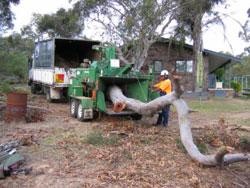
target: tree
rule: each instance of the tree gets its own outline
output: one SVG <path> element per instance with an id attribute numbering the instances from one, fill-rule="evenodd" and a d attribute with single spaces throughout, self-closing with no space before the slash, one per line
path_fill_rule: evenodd
<path id="1" fill-rule="evenodd" d="M 175 12 L 174 10 L 177 8 L 177 3 L 172 0 L 161 0 L 157 1 L 153 0 L 122 0 L 124 1 L 116 0 L 78 0 L 74 6 L 77 7 L 83 18 L 88 17 L 90 21 L 94 21 L 102 25 L 105 30 L 105 34 L 110 37 L 111 42 L 116 43 L 119 57 L 124 63 L 130 63 L 134 64 L 134 70 L 140 70 L 144 63 L 148 55 L 148 50 L 153 43 L 166 34 L 169 25 L 174 20 Z"/>
<path id="2" fill-rule="evenodd" d="M 232 71 L 233 75 L 237 76 L 248 75 L 249 75 L 250 69 L 250 55 L 246 56 L 242 58 L 242 63 L 234 65 Z"/>
<path id="3" fill-rule="evenodd" d="M 176 32 L 176 36 L 183 40 L 187 37 L 191 37 L 193 41 L 194 63 L 193 76 L 193 80 L 196 84 L 196 87 L 202 88 L 203 84 L 203 72 L 204 67 L 202 57 L 203 44 L 202 39 L 202 28 L 208 24 L 222 22 L 217 12 L 212 11 L 213 7 L 218 4 L 224 2 L 224 0 L 195 0 L 191 1 L 187 0 L 176 0 L 179 4 L 177 13 L 176 17 L 177 23 Z M 203 23 L 203 19 L 206 14 L 208 14 L 212 17 L 205 23 Z"/>
<path id="4" fill-rule="evenodd" d="M 33 14 L 33 16 L 32 20 L 30 24 L 23 27 L 21 31 L 24 36 L 27 36 L 34 39 L 43 34 L 47 34 L 51 37 L 66 37 L 66 38 L 79 36 L 81 33 L 83 29 L 83 21 L 80 20 L 80 16 L 78 11 L 75 10 L 77 9 L 70 9 L 66 10 L 62 8 L 55 13 L 49 15 L 49 14 L 42 15 L 40 14 Z"/>
<path id="5" fill-rule="evenodd" d="M 15 5 L 19 4 L 20 0 L 1 0 L 0 3 L 0 33 L 8 29 L 9 29 L 13 28 L 13 24 L 12 22 L 14 18 L 14 16 L 10 9 L 11 4 L 15 4 Z"/>
<path id="6" fill-rule="evenodd" d="M 1 81 L 5 81 L 3 80 L 17 82 L 23 81 L 27 78 L 28 66 L 27 68 L 28 57 L 30 57 L 32 53 L 33 49 L 33 41 L 29 39 L 25 39 L 19 34 L 15 33 L 7 37 L 0 37 L 0 77 Z"/>
<path id="7" fill-rule="evenodd" d="M 247 12 L 248 16 L 248 19 L 243 26 L 243 31 L 242 31 L 239 33 L 240 39 L 241 37 L 244 41 L 249 42 L 250 40 L 250 7 Z M 250 46 L 248 47 L 246 47 L 245 50 L 249 55 L 250 53 Z"/>

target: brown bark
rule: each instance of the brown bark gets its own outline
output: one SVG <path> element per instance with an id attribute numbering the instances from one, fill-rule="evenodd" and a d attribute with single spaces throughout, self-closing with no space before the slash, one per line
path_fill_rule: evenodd
<path id="1" fill-rule="evenodd" d="M 181 138 L 182 143 L 190 156 L 194 160 L 204 165 L 211 166 L 224 165 L 236 162 L 243 161 L 250 161 L 250 153 L 243 154 L 245 153 L 227 154 L 232 151 L 228 147 L 222 148 L 215 154 L 211 155 L 206 155 L 202 154 L 194 143 L 190 125 L 189 117 L 188 119 L 189 110 L 188 106 L 184 100 L 180 98 L 183 91 L 180 86 L 179 80 L 175 79 L 174 82 L 175 90 L 169 94 L 158 98 L 154 100 L 147 103 L 144 103 L 138 100 L 130 98 L 124 96 L 120 88 L 116 86 L 111 86 L 108 91 L 108 94 L 112 102 L 120 107 L 119 110 L 123 110 L 125 108 L 129 109 L 143 115 L 153 115 L 161 109 L 168 104 L 173 104 L 177 110 L 178 114 L 179 125 Z"/>

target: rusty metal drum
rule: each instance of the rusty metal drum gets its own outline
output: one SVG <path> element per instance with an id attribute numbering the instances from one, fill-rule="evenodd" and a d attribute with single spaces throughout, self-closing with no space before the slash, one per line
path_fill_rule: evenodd
<path id="1" fill-rule="evenodd" d="M 27 94 L 25 93 L 19 93 L 13 92 L 7 94 L 7 103 L 5 117 L 5 121 L 7 122 L 16 121 L 20 121 L 25 119 L 25 117 L 27 110 Z"/>

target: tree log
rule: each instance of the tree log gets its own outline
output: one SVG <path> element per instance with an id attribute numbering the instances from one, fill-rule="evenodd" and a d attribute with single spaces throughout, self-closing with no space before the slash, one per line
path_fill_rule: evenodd
<path id="1" fill-rule="evenodd" d="M 183 89 L 180 86 L 178 79 L 174 79 L 174 91 L 169 94 L 155 99 L 147 103 L 144 103 L 138 100 L 130 98 L 124 96 L 120 88 L 116 86 L 111 86 L 108 91 L 108 95 L 113 103 L 116 111 L 120 111 L 126 108 L 140 114 L 145 115 L 152 115 L 156 113 L 160 110 L 165 106 L 169 104 L 173 104 L 177 110 L 180 132 L 181 140 L 186 150 L 192 159 L 204 165 L 209 166 L 217 166 L 217 165 L 221 166 L 236 162 L 243 161 L 250 161 L 250 154 L 246 153 L 228 154 L 231 150 L 228 146 L 220 149 L 216 154 L 210 155 L 206 155 L 202 154 L 194 143 L 190 125 L 189 117 L 188 119 L 189 110 L 188 106 L 184 100 L 180 98 L 181 94 L 183 93 Z M 117 106 L 120 108 L 115 107 Z"/>

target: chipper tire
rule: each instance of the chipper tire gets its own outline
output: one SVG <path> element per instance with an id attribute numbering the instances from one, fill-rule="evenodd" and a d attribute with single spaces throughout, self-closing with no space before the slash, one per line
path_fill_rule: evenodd
<path id="1" fill-rule="evenodd" d="M 71 117 L 77 118 L 75 117 L 77 117 L 77 113 L 79 104 L 79 101 L 74 99 L 71 99 L 70 104 L 70 113 Z"/>

